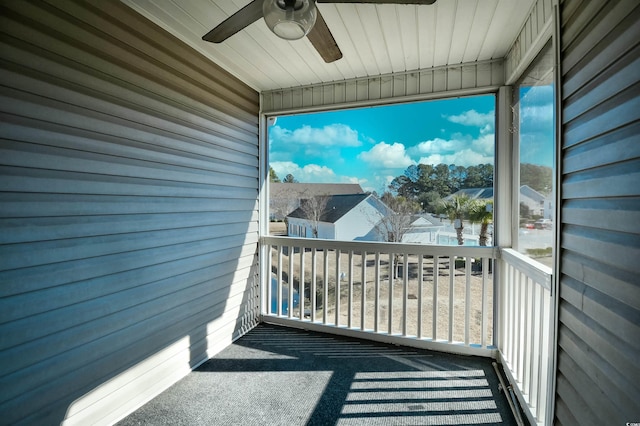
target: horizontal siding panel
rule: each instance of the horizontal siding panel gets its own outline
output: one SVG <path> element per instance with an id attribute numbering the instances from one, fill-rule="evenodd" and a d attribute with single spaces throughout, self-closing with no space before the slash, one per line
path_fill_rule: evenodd
<path id="1" fill-rule="evenodd" d="M 246 217 L 251 217 L 252 211 L 257 210 L 257 200 L 239 200 L 220 198 L 216 199 L 196 198 L 125 196 L 111 196 L 97 195 L 44 193 L 24 194 L 6 193 L 0 195 L 0 217 L 10 218 L 15 217 L 21 217 L 21 213 L 26 217 L 42 217 L 45 210 L 48 216 L 96 215 L 113 214 L 140 214 L 208 212 L 233 211 L 244 211 Z"/>
<path id="2" fill-rule="evenodd" d="M 0 141 L 0 161 L 7 166 L 53 170 L 61 170 L 79 173 L 90 173 L 121 176 L 136 178 L 174 181 L 205 184 L 215 182 L 225 186 L 255 187 L 258 177 L 255 167 L 235 167 L 223 166 L 215 171 L 201 169 L 197 163 L 191 168 L 184 166 L 161 165 L 155 162 L 89 153 L 84 153 L 79 151 L 41 147 L 36 145 L 26 145 L 20 146 L 21 150 L 13 149 L 3 149 L 4 144 Z M 235 174 L 228 173 L 231 169 Z"/>
<path id="3" fill-rule="evenodd" d="M 578 280 L 611 298 L 627 303 L 629 306 L 640 307 L 640 291 L 638 291 L 637 275 L 636 271 L 629 271 L 613 268 L 605 263 L 605 259 L 591 259 L 577 253 L 567 252 L 563 258 L 563 274 Z"/>
<path id="4" fill-rule="evenodd" d="M 640 124 L 638 57 L 640 50 L 640 5 L 634 0 L 603 2 L 592 0 L 566 0 L 561 2 L 561 95 L 563 99 L 562 149 L 561 160 L 563 176 L 561 182 L 562 210 L 560 216 L 560 253 L 558 353 L 555 424 L 624 424 L 640 417 L 640 394 L 638 356 L 640 349 L 640 287 L 638 261 L 640 254 L 640 192 L 640 150 L 637 137 Z"/>
<path id="5" fill-rule="evenodd" d="M 599 49 L 596 46 L 602 41 L 603 37 L 624 20 L 630 13 L 635 2 L 633 1 L 612 1 L 605 7 L 597 2 L 591 2 L 585 6 L 580 16 L 584 19 L 587 15 L 593 16 L 596 12 L 601 12 L 596 19 L 591 20 L 588 26 L 584 27 L 580 35 L 576 35 L 577 39 L 568 31 L 563 34 L 564 39 L 571 44 L 564 46 L 565 55 L 562 62 L 563 69 L 568 71 L 575 67 L 577 63 L 593 51 L 588 47 Z"/>
<path id="6" fill-rule="evenodd" d="M 632 232 L 635 230 L 640 232 L 640 212 L 640 199 L 628 198 L 608 198 L 606 199 L 592 199 L 570 200 L 566 201 L 563 205 L 562 212 L 564 223 L 612 231 L 623 232 Z"/>
<path id="7" fill-rule="evenodd" d="M 609 361 L 612 366 L 617 369 L 620 374 L 629 374 L 629 377 L 634 377 L 640 372 L 640 368 L 635 362 L 635 357 L 629 356 L 640 349 L 640 342 L 629 339 L 640 330 L 639 313 L 624 302 L 615 300 L 589 287 L 577 280 L 564 276 L 562 296 L 564 313 L 567 317 L 562 322 L 591 346 L 600 348 L 600 355 Z M 597 323 L 593 318 L 599 318 Z"/>
<path id="8" fill-rule="evenodd" d="M 181 258 L 139 268 L 115 273 L 105 276 L 100 276 L 81 281 L 70 282 L 64 286 L 47 287 L 28 293 L 17 295 L 10 298 L 0 299 L 0 323 L 14 321 L 49 312 L 64 307 L 88 301 L 112 297 L 122 292 L 130 292 L 146 286 L 159 286 L 177 279 L 186 279 L 192 274 L 215 272 L 219 274 L 233 265 L 240 264 L 228 255 L 228 250 L 221 250 L 187 258 Z M 255 255 L 251 245 L 242 247 L 238 255 L 239 261 L 246 260 Z M 139 285 L 135 287 L 130 287 L 126 284 L 135 279 Z M 33 331 L 23 331 L 23 333 L 41 333 L 40 329 Z"/>
<path id="9" fill-rule="evenodd" d="M 555 413 L 556 417 L 554 423 L 555 425 L 560 426 L 569 426 L 579 424 L 579 423 L 572 414 L 568 407 L 563 400 L 558 398 L 555 403 Z M 565 386 L 566 380 L 562 377 L 558 377 L 558 386 Z M 562 384 L 559 383 L 562 381 Z"/>
<path id="10" fill-rule="evenodd" d="M 237 117 L 237 123 L 257 120 L 257 103 L 246 102 L 243 109 L 236 108 L 229 100 L 250 99 L 252 90 L 236 81 L 230 86 L 220 87 L 209 74 L 201 73 L 206 79 L 204 83 L 194 85 L 185 74 L 168 67 L 160 59 L 173 47 L 178 53 L 173 53 L 172 65 L 183 60 L 182 69 L 189 67 L 185 61 L 194 55 L 188 48 L 136 15 L 119 13 L 119 25 L 110 25 L 107 30 L 86 25 L 56 8 L 60 5 L 44 3 L 21 5 L 10 2 L 3 5 L 12 9 L 5 9 L 2 15 L 11 19 L 3 19 L 2 23 L 7 32 L 20 33 L 20 41 L 10 40 L 19 45 L 26 42 L 39 47 L 33 50 L 45 58 L 54 56 L 58 62 L 65 63 L 63 59 L 83 65 L 85 74 L 102 75 L 103 80 L 122 81 L 121 86 L 134 85 L 152 93 L 164 94 L 172 92 L 166 103 L 178 102 L 193 107 L 201 100 L 215 109 L 217 116 L 233 120 L 233 111 Z M 54 37 L 61 34 L 49 33 L 48 27 L 57 25 L 73 32 L 72 38 Z M 105 16 L 114 12 L 105 5 L 100 6 L 100 2 L 81 3 L 74 2 L 82 8 L 99 6 Z M 35 22 L 22 21 L 22 15 L 26 15 Z M 238 91 L 229 91 L 228 87 L 243 88 Z M 216 68 L 217 74 L 229 74 Z M 157 43 L 164 38 L 168 45 Z M 187 57 L 177 59 L 183 51 Z M 41 43 L 42 39 L 48 39 L 46 46 Z M 122 33 L 122 40 L 113 37 Z M 155 35 L 158 41 L 149 43 Z M 105 69 L 109 70 L 108 77 L 103 74 Z"/>
<path id="11" fill-rule="evenodd" d="M 152 33 L 148 27 L 145 19 L 138 15 L 129 15 L 127 20 L 120 19 L 118 26 L 110 27 L 108 33 L 102 32 L 101 40 L 110 37 L 126 40 L 126 44 L 140 51 L 153 51 L 153 58 L 157 66 L 161 65 L 169 68 L 181 75 L 183 81 L 198 85 L 198 89 L 194 90 L 207 92 L 215 94 L 215 98 L 223 98 L 228 102 L 232 100 L 240 103 L 243 111 L 252 111 L 252 114 L 245 114 L 239 122 L 244 123 L 257 119 L 257 114 L 254 90 L 243 84 L 229 74 L 218 69 L 216 73 L 211 72 L 211 62 L 185 46 L 178 52 L 163 42 L 182 44 L 157 27 Z M 93 4 L 49 1 L 51 5 L 96 28 L 106 27 L 110 18 L 108 12 L 109 6 L 99 2 Z M 201 96 L 209 102 L 212 102 L 211 96 L 207 97 Z M 136 37 L 130 37 L 131 32 L 136 32 Z M 140 31 L 141 26 L 146 31 Z"/>
<path id="12" fill-rule="evenodd" d="M 109 130 L 115 135 L 108 135 L 104 132 L 92 135 L 91 131 L 80 127 L 92 121 L 85 116 L 85 121 L 80 118 L 69 127 L 40 120 L 18 118 L 4 114 L 0 114 L 3 120 L 0 128 L 3 132 L 4 139 L 47 146 L 53 146 L 81 151 L 122 156 L 122 151 L 129 147 L 133 158 L 146 158 L 150 156 L 163 154 L 169 158 L 180 156 L 197 160 L 208 160 L 217 164 L 233 163 L 239 166 L 250 164 L 256 159 L 256 147 L 252 148 L 250 152 L 241 152 L 210 143 L 164 132 L 160 133 L 154 129 L 134 128 L 135 124 L 128 127 L 111 126 Z M 97 120 L 93 123 L 100 127 L 109 127 L 107 123 Z"/>
<path id="13" fill-rule="evenodd" d="M 140 280 L 145 272 L 143 268 L 183 259 L 188 262 L 192 258 L 195 267 L 199 266 L 199 256 L 210 256 L 212 263 L 234 259 L 237 254 L 233 249 L 237 243 L 237 238 L 192 242 L 172 246 L 158 247 L 144 251 L 121 253 L 100 258 L 91 258 L 57 264 L 47 264 L 34 267 L 0 272 L 1 292 L 0 296 L 4 297 L 77 282 L 90 281 L 84 284 L 90 286 L 92 280 L 99 277 L 104 277 L 123 272 L 132 272 L 129 278 Z M 121 284 L 124 288 L 140 281 L 127 281 Z M 253 239 L 257 240 L 259 236 L 253 235 L 249 241 L 253 245 Z M 211 255 L 220 251 L 220 257 Z M 255 251 L 255 247 L 250 248 Z"/>
<path id="14" fill-rule="evenodd" d="M 603 426 L 598 417 L 593 411 L 594 408 L 586 403 L 583 398 L 585 392 L 576 390 L 567 379 L 567 377 L 563 376 L 559 370 L 558 373 L 556 387 L 558 392 L 566 396 L 566 403 L 570 408 L 564 417 L 567 419 L 567 426 L 577 425 L 596 426 Z M 561 358 L 569 356 L 563 353 Z M 569 377 L 572 377 L 570 370 L 568 373 Z"/>
<path id="15" fill-rule="evenodd" d="M 637 271 L 637 264 L 640 254 L 640 238 L 636 235 L 624 233 L 615 233 L 592 228 L 584 228 L 571 225 L 567 225 L 563 228 L 562 237 L 562 248 L 571 251 L 575 251 L 582 254 L 587 257 L 597 260 L 601 258 L 603 253 L 607 253 L 607 264 L 624 270 L 633 271 Z M 635 228 L 640 225 L 634 224 Z"/>
<path id="16" fill-rule="evenodd" d="M 37 169 L 27 169 L 14 167 L 0 166 L 0 192 L 39 193 L 46 189 L 49 193 L 64 194 L 79 194 L 127 196 L 169 197 L 180 198 L 202 198 L 225 199 L 229 205 L 233 205 L 234 200 L 242 199 L 247 200 L 255 200 L 258 192 L 257 188 L 253 186 L 245 188 L 223 186 L 215 182 L 211 182 L 203 184 L 151 179 L 124 177 L 117 175 L 104 175 Z"/>
<path id="17" fill-rule="evenodd" d="M 209 305 L 217 309 L 231 309 L 242 305 L 233 303 L 232 297 L 242 297 L 246 288 L 246 283 L 252 273 L 252 265 L 246 266 L 246 260 L 240 269 L 226 274 L 220 273 L 213 278 L 209 277 L 205 280 L 183 288 L 177 280 L 173 280 L 173 291 L 157 295 L 148 295 L 138 303 L 134 300 L 117 312 L 118 307 L 104 308 L 104 314 L 91 315 L 90 320 L 76 327 L 73 334 L 68 330 L 56 331 L 36 341 L 25 342 L 4 352 L 24 354 L 25 358 L 20 358 L 17 365 L 3 365 L 0 382 L 5 383 L 20 376 L 20 384 L 7 391 L 15 396 L 42 385 L 42 381 L 48 381 L 63 373 L 73 371 L 73 365 L 59 367 L 57 371 L 46 372 L 47 365 L 55 365 L 60 359 L 69 357 L 69 350 L 85 351 L 85 346 L 97 347 L 100 343 L 96 336 L 112 339 L 111 334 L 121 336 L 122 341 L 119 346 L 125 345 L 125 339 L 131 344 L 136 340 L 122 335 L 127 327 L 137 327 L 140 322 L 148 324 L 149 331 L 160 330 L 163 323 L 166 327 L 167 322 L 163 320 L 166 311 L 176 312 L 181 309 L 185 311 L 184 318 L 206 309 Z M 35 360 L 38 365 L 31 370 L 21 370 L 20 367 Z M 87 355 L 86 360 L 98 360 L 101 354 Z M 135 304 L 150 307 L 145 315 Z M 33 350 L 39 342 L 46 343 L 40 350 Z M 107 331 L 98 335 L 90 331 L 93 327 L 97 332 Z M 113 349 L 109 348 L 101 351 L 108 354 Z M 74 313 L 74 309 L 66 309 L 65 312 Z M 194 308 L 183 309 L 189 305 Z M 9 355 L 2 355 L 5 360 Z M 92 306 L 88 301 L 86 307 Z M 226 295 L 223 299 L 219 295 Z M 152 322 L 158 323 L 151 326 Z"/>
<path id="18" fill-rule="evenodd" d="M 640 32 L 636 23 L 640 14 L 640 9 L 634 0 L 625 0 L 627 13 L 615 32 L 609 32 L 610 28 L 603 28 L 608 34 L 597 33 L 602 37 L 602 41 L 596 44 L 588 43 L 583 40 L 577 40 L 576 43 L 586 43 L 584 48 L 588 53 L 576 57 L 577 63 L 573 64 L 567 64 L 563 61 L 561 70 L 564 75 L 563 90 L 562 95 L 565 99 L 573 95 L 575 91 L 584 86 L 613 64 L 620 58 L 634 48 L 638 43 Z"/>
<path id="19" fill-rule="evenodd" d="M 243 135 L 243 139 L 231 139 L 210 129 L 205 129 L 183 126 L 179 123 L 173 122 L 147 114 L 135 113 L 132 109 L 118 108 L 112 103 L 91 102 L 87 99 L 86 105 L 77 105 L 61 102 L 11 89 L 0 87 L 0 111 L 9 114 L 18 114 L 25 118 L 43 122 L 47 124 L 53 121 L 60 125 L 77 129 L 92 131 L 99 129 L 101 134 L 118 138 L 148 141 L 156 145 L 153 135 L 158 134 L 172 140 L 188 139 L 207 146 L 216 145 L 223 149 L 228 149 L 231 145 L 235 151 L 251 154 L 256 152 L 257 139 L 255 134 L 251 137 Z M 61 96 L 77 93 L 70 91 L 62 91 Z M 131 118 L 137 118 L 142 121 L 132 121 Z M 111 110 L 116 109 L 117 115 Z M 100 107 L 104 110 L 94 110 Z"/>
<path id="20" fill-rule="evenodd" d="M 177 141 L 175 135 L 162 136 L 154 128 L 147 132 L 141 132 L 132 131 L 127 140 L 103 134 L 98 136 L 89 134 L 80 128 L 66 128 L 40 120 L 17 118 L 4 114 L 4 122 L 0 124 L 5 145 L 14 140 L 14 144 L 20 146 L 20 142 L 44 146 L 49 146 L 88 153 L 93 153 L 153 161 L 163 164 L 183 164 L 190 160 L 194 162 L 194 166 L 198 164 L 203 168 L 228 165 L 232 167 L 251 166 L 255 161 L 257 150 L 255 146 L 248 152 L 242 152 L 216 144 L 191 140 Z M 136 136 L 136 141 L 130 138 Z M 34 130 L 33 126 L 39 127 Z"/>
<path id="21" fill-rule="evenodd" d="M 36 241 L 45 241 L 96 236 L 123 234 L 135 232 L 142 232 L 214 226 L 222 223 L 230 225 L 241 223 L 246 223 L 247 218 L 238 211 L 225 211 L 209 213 L 174 213 L 139 215 L 112 215 L 96 216 L 36 217 L 29 220 L 17 219 L 0 219 L 0 229 L 11 230 L 11 232 L 0 233 L 0 244 L 19 243 L 24 243 Z M 257 212 L 253 212 L 252 216 L 247 219 L 255 223 L 258 218 Z"/>
<path id="22" fill-rule="evenodd" d="M 580 198 L 593 198 L 597 197 L 602 198 L 631 196 L 636 195 L 638 187 L 636 183 L 640 181 L 640 158 L 635 160 L 627 161 L 601 167 L 573 173 L 565 178 L 562 185 L 563 198 L 567 199 Z M 637 229 L 637 224 L 630 224 L 632 229 Z"/>
<path id="23" fill-rule="evenodd" d="M 565 123 L 565 138 L 564 142 L 565 146 L 573 146 L 581 141 L 601 135 L 614 130 L 627 124 L 640 119 L 640 83 L 636 83 L 624 91 L 597 106 L 570 123 Z"/>
<path id="24" fill-rule="evenodd" d="M 56 357 L 41 360 L 34 369 L 13 380 L 22 383 L 30 379 L 33 380 L 31 388 L 33 403 L 30 407 L 22 407 L 18 398 L 11 400 L 6 404 L 0 405 L 0 410 L 11 414 L 8 420 L 10 423 L 39 409 L 50 409 L 47 405 L 55 404 L 80 383 L 88 382 L 91 387 L 105 382 L 105 378 L 118 375 L 120 371 L 109 371 L 110 366 L 117 365 L 132 359 L 138 362 L 142 362 L 149 349 L 154 349 L 154 354 L 175 342 L 166 337 L 180 335 L 189 340 L 200 335 L 206 335 L 207 331 L 202 322 L 208 318 L 221 318 L 225 311 L 225 303 L 211 305 L 207 297 L 194 298 L 189 310 L 179 305 L 152 318 L 134 323 L 130 329 L 108 335 L 98 341 L 91 342 L 77 348 L 78 355 L 82 355 L 85 361 L 79 370 L 73 368 L 73 359 L 65 352 Z M 47 376 L 47 369 L 54 372 L 53 377 L 56 381 L 48 381 L 41 379 Z M 219 300 L 226 300 L 226 289 L 217 294 Z M 131 378 L 135 378 L 139 373 L 134 369 L 126 374 Z M 190 352 L 188 360 L 184 359 L 182 365 L 189 365 L 193 356 Z M 150 387 L 159 377 L 154 373 L 149 382 Z M 228 318 L 229 321 L 237 320 L 237 312 L 231 309 L 233 318 Z M 140 341 L 130 337 L 137 335 L 145 337 Z M 100 389 L 99 397 L 103 398 L 105 389 Z M 217 296 L 215 292 L 210 294 L 211 299 Z M 5 382 L 3 377 L 0 382 Z M 173 327 L 174 321 L 177 327 Z"/>
<path id="25" fill-rule="evenodd" d="M 581 141 L 578 145 L 572 146 L 565 150 L 563 161 L 563 172 L 568 174 L 605 165 L 619 163 L 628 159 L 640 157 L 640 145 L 638 142 L 638 132 L 640 132 L 640 122 L 635 123 L 597 137 L 585 142 Z"/>
<path id="26" fill-rule="evenodd" d="M 220 238 L 235 238 L 239 246 L 243 244 L 247 235 L 258 233 L 257 223 L 253 222 L 247 228 L 247 223 L 231 224 L 224 224 L 157 231 L 147 231 L 116 235 L 109 235 L 56 240 L 7 245 L 0 247 L 0 270 L 7 270 L 32 267 L 43 264 L 64 262 L 94 257 L 111 255 L 149 249 L 156 247 L 176 245 Z M 81 252 L 77 247 L 82 247 Z"/>
<path id="27" fill-rule="evenodd" d="M 259 318 L 257 282 L 259 150 L 259 94 L 123 4 L 69 0 L 63 3 L 55 1 L 1 3 L 0 8 L 0 227 L 0 388 L 0 412 L 11 413 L 2 421 L 41 424 L 111 424 L 188 373 L 190 369 L 254 326 Z"/>
<path id="28" fill-rule="evenodd" d="M 637 389 L 629 385 L 625 386 L 626 378 L 613 370 L 605 358 L 601 357 L 598 352 L 586 350 L 589 346 L 570 330 L 563 328 L 558 344 L 567 355 L 560 358 L 558 364 L 558 370 L 572 385 L 576 389 L 589 389 L 589 392 L 581 392 L 581 396 L 590 407 L 598 407 L 598 411 L 588 424 L 600 425 L 605 424 L 624 424 L 629 417 L 633 418 L 636 408 L 634 402 L 640 394 Z M 601 402 L 607 400 L 607 405 Z"/>
<path id="29" fill-rule="evenodd" d="M 640 67 L 640 45 L 637 45 L 630 53 L 614 63 L 594 79 L 584 86 L 570 97 L 565 100 L 564 107 L 564 113 L 562 118 L 564 122 L 570 122 L 590 109 L 608 99 L 613 95 L 620 93 L 635 84 L 637 71 Z"/>

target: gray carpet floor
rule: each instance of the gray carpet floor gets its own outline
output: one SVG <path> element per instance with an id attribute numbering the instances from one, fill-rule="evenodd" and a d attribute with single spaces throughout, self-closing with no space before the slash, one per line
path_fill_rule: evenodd
<path id="1" fill-rule="evenodd" d="M 134 425 L 456 425 L 485 424 L 511 425 L 515 422 L 489 359 L 459 356 L 394 346 L 277 326 L 261 324 L 176 384 L 119 423 L 123 426 Z"/>

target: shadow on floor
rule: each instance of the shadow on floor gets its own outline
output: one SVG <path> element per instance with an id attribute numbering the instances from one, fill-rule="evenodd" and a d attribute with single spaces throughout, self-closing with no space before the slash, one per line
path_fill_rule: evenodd
<path id="1" fill-rule="evenodd" d="M 504 396 L 498 389 L 498 381 L 489 359 L 451 355 L 275 326 L 261 324 L 168 390 L 122 421 L 121 425 L 365 425 L 415 425 L 516 424 Z"/>

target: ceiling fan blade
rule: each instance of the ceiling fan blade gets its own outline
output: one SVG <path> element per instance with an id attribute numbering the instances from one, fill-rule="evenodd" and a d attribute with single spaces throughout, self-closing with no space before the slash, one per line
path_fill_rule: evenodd
<path id="1" fill-rule="evenodd" d="M 436 2 L 436 0 L 367 0 L 316 0 L 317 3 L 349 3 L 372 4 L 402 4 L 425 5 L 430 5 Z"/>
<path id="2" fill-rule="evenodd" d="M 262 8 L 263 0 L 255 0 L 248 4 L 214 28 L 202 37 L 203 40 L 216 43 L 222 42 L 231 36 L 263 17 L 263 10 Z"/>
<path id="3" fill-rule="evenodd" d="M 326 23 L 319 10 L 317 10 L 317 16 L 315 24 L 307 36 L 307 37 L 326 63 L 330 63 L 339 59 L 342 58 L 342 53 L 339 48 Z"/>

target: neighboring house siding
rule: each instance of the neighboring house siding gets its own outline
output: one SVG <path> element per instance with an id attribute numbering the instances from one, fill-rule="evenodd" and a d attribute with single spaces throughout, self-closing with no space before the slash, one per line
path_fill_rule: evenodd
<path id="1" fill-rule="evenodd" d="M 638 138 L 640 127 L 640 3 L 635 0 L 601 2 L 572 0 L 561 3 L 562 111 L 562 193 L 558 346 L 556 423 L 564 425 L 622 425 L 640 421 L 640 270 L 640 144 Z"/>
<path id="2" fill-rule="evenodd" d="M 359 240 L 370 241 L 376 241 L 381 240 L 377 231 L 376 226 L 384 216 L 372 203 L 371 198 L 368 198 L 339 219 L 335 224 L 335 239 L 345 241 Z"/>
<path id="3" fill-rule="evenodd" d="M 1 97 L 0 218 L 0 423 L 58 424 L 63 421 L 78 424 L 110 424 L 140 406 L 258 322 L 257 277 L 258 116 L 259 95 L 120 2 L 93 1 L 3 2 L 0 6 Z"/>

